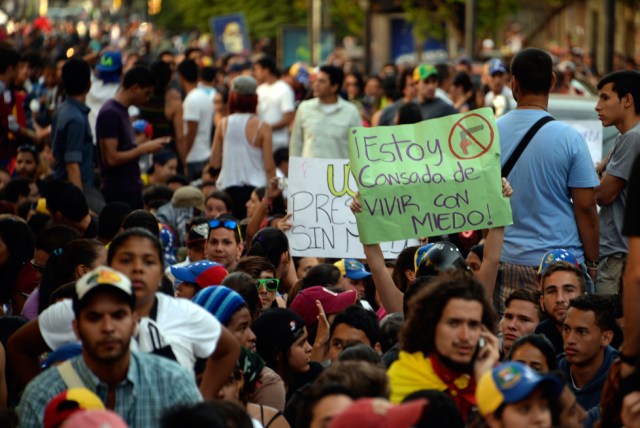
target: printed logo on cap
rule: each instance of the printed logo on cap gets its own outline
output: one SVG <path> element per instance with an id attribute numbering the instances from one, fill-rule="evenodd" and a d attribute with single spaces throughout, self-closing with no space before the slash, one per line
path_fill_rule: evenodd
<path id="1" fill-rule="evenodd" d="M 353 270 L 358 270 L 360 269 L 362 265 L 357 261 L 355 260 L 349 260 L 348 262 L 347 260 L 348 268 L 348 269 Z"/>
<path id="2" fill-rule="evenodd" d="M 498 371 L 497 376 L 496 382 L 502 390 L 506 390 L 510 389 L 518 384 L 522 377 L 522 373 L 518 367 L 509 365 Z"/>
<path id="3" fill-rule="evenodd" d="M 295 331 L 296 329 L 296 324 L 295 320 L 293 320 L 289 323 L 290 329 L 291 331 Z"/>

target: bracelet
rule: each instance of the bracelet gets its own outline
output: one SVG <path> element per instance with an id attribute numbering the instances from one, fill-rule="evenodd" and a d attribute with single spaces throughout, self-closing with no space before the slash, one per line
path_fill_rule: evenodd
<path id="1" fill-rule="evenodd" d="M 635 356 L 626 355 L 622 353 L 619 353 L 619 358 L 621 362 L 630 366 L 636 367 L 638 363 L 638 358 L 639 357 Z"/>

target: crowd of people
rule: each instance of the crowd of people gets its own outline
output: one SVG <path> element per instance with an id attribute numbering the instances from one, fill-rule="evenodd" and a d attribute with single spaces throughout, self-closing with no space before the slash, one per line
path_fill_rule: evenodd
<path id="1" fill-rule="evenodd" d="M 612 150 L 594 167 L 586 144 L 578 132 L 547 114 L 551 91 L 586 95 L 590 79 L 575 79 L 577 58 L 556 58 L 533 47 L 518 52 L 511 61 L 489 60 L 479 77 L 466 57 L 449 64 L 389 65 L 366 79 L 349 63 L 332 62 L 313 69 L 299 63 L 281 71 L 271 56 L 210 58 L 201 48 L 134 55 L 108 47 L 95 54 L 88 42 L 60 55 L 10 40 L 0 44 L 0 366 L 0 426 L 85 427 L 350 427 L 355 425 L 405 427 L 640 427 L 640 320 L 635 303 L 640 301 L 640 227 L 640 72 L 620 70 L 596 80 L 598 119 L 620 131 Z M 395 260 L 385 259 L 379 244 L 363 245 L 366 259 L 293 257 L 288 240 L 287 189 L 289 156 L 348 159 L 347 135 L 351 127 L 409 124 L 484 107 L 494 108 L 501 143 L 502 189 L 513 210 L 513 225 L 432 238 L 424 245 L 404 248 Z M 363 210 L 357 194 L 350 205 L 356 216 Z"/>

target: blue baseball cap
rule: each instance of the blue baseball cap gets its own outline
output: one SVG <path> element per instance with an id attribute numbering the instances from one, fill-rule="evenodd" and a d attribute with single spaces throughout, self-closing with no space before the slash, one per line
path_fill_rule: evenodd
<path id="1" fill-rule="evenodd" d="M 179 281 L 197 284 L 201 287 L 208 287 L 214 285 L 220 285 L 225 277 L 228 275 L 228 272 L 222 264 L 206 260 L 195 262 L 185 266 L 171 266 L 170 269 L 174 277 Z"/>
<path id="2" fill-rule="evenodd" d="M 541 375 L 528 366 L 519 362 L 511 361 L 501 364 L 483 374 L 478 382 L 476 389 L 476 398 L 479 411 L 484 416 L 494 413 L 502 404 L 514 404 L 526 398 L 539 386 L 545 387 L 545 396 L 550 399 L 558 398 L 564 387 L 564 383 L 554 375 Z"/>
<path id="3" fill-rule="evenodd" d="M 119 71 L 123 68 L 121 52 L 117 51 L 106 51 L 101 57 L 96 67 L 97 70 L 102 73 L 109 73 Z"/>
<path id="4" fill-rule="evenodd" d="M 575 255 L 567 250 L 563 249 L 555 249 L 549 251 L 545 253 L 541 260 L 538 271 L 538 275 L 542 275 L 547 267 L 551 264 L 562 261 L 572 264 L 579 268 L 580 266 L 578 261 Z"/>
<path id="5" fill-rule="evenodd" d="M 507 71 L 506 66 L 500 61 L 496 61 L 498 62 L 492 62 L 489 67 L 489 75 L 492 76 L 495 74 L 500 73 L 505 74 Z"/>
<path id="6" fill-rule="evenodd" d="M 371 276 L 371 273 L 367 271 L 362 263 L 355 259 L 347 258 L 349 259 L 343 259 L 339 261 L 334 264 L 341 272 L 343 276 L 351 279 L 358 280 Z"/>

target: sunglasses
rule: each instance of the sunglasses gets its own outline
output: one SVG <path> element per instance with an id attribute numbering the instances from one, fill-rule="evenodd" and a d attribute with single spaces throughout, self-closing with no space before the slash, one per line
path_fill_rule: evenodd
<path id="1" fill-rule="evenodd" d="M 280 280 L 276 278 L 266 278 L 262 279 L 257 279 L 256 281 L 256 285 L 258 289 L 259 290 L 263 284 L 267 291 L 277 291 L 279 284 Z"/>
<path id="2" fill-rule="evenodd" d="M 228 230 L 237 230 L 239 238 L 239 242 L 242 242 L 242 236 L 240 228 L 238 222 L 231 220 L 221 220 L 215 219 L 208 222 L 210 229 L 224 228 Z"/>
<path id="3" fill-rule="evenodd" d="M 35 271 L 39 273 L 43 273 L 45 269 L 45 266 L 40 264 L 36 263 L 34 259 L 33 258 L 30 262 L 34 270 Z"/>

